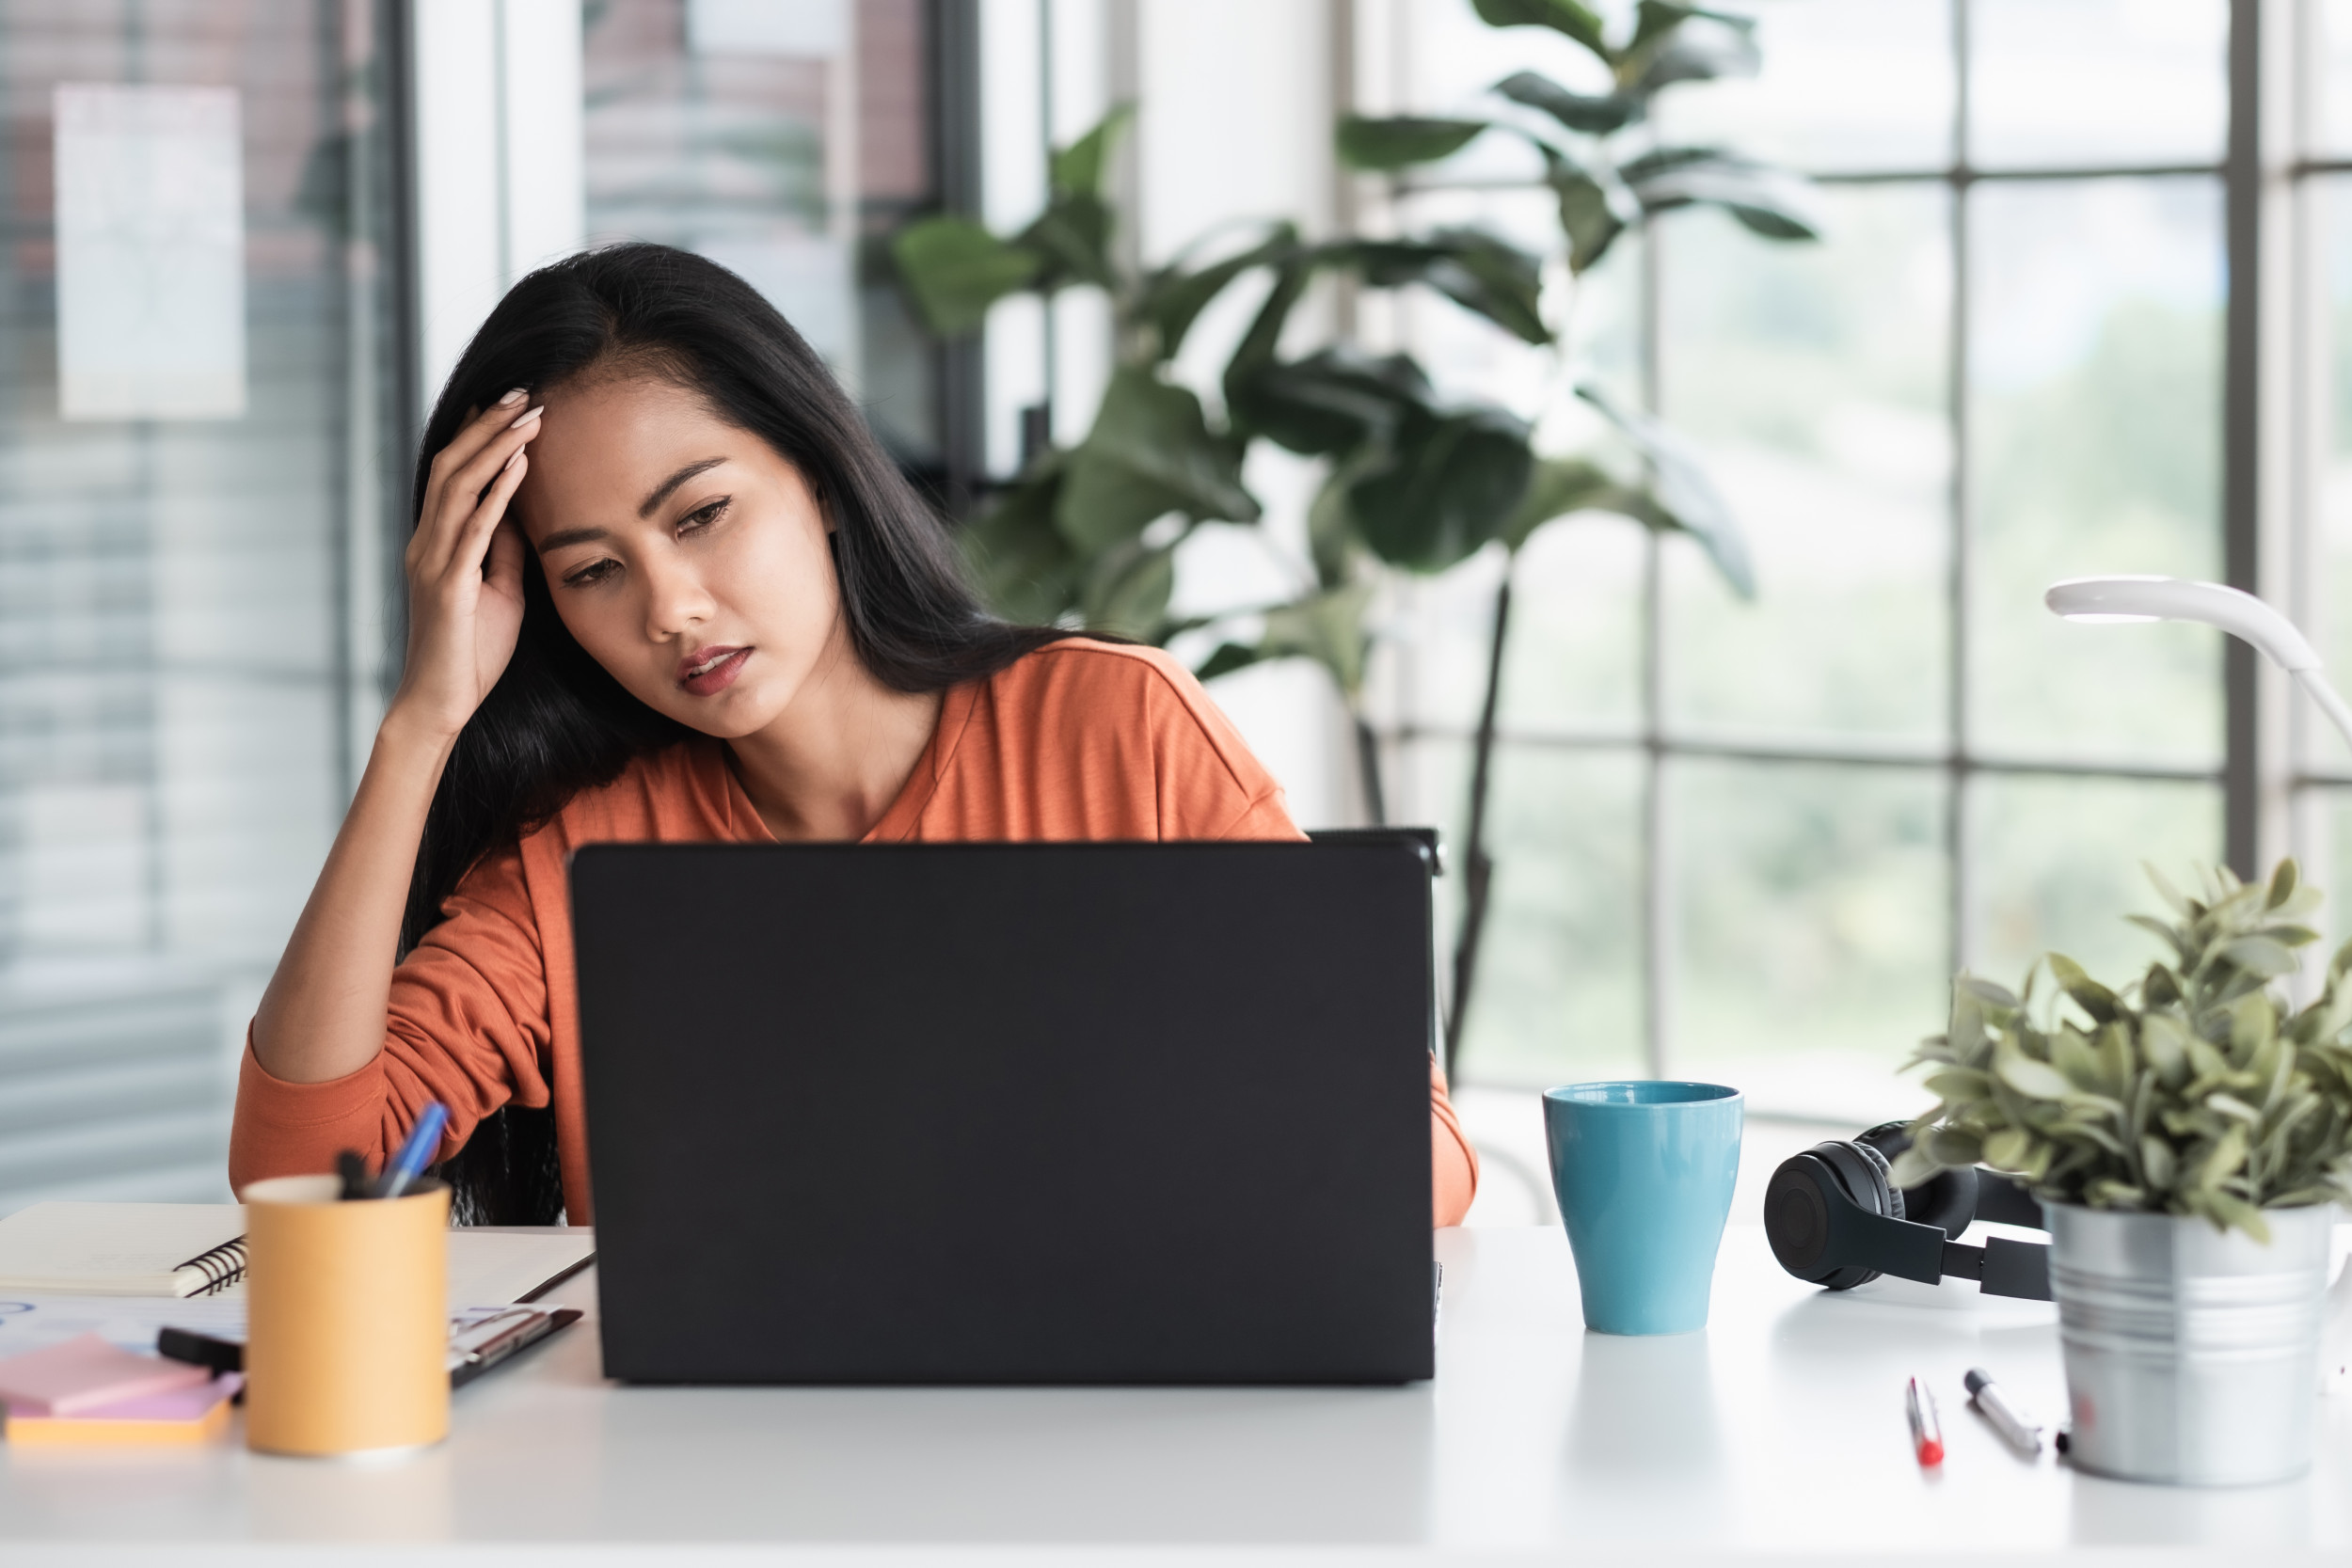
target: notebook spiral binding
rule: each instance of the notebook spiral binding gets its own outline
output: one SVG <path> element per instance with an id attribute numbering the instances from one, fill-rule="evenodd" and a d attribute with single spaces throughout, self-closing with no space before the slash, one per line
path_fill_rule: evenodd
<path id="1" fill-rule="evenodd" d="M 194 1269 L 203 1274 L 206 1283 L 192 1294 L 206 1295 L 215 1293 L 244 1277 L 247 1265 L 246 1238 L 239 1237 L 215 1247 L 179 1266 L 174 1273 Z"/>

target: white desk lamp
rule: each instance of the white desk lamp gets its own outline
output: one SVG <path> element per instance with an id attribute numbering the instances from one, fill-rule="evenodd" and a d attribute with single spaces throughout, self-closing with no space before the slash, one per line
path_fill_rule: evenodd
<path id="1" fill-rule="evenodd" d="M 2218 584 L 2151 576 L 2119 576 L 2064 580 L 2051 586 L 2044 595 L 2049 610 L 2069 621 L 2100 624 L 2173 620 L 2211 625 L 2248 641 L 2290 673 L 2352 745 L 2352 710 L 2327 679 L 2319 655 L 2293 624 L 2256 595 Z"/>

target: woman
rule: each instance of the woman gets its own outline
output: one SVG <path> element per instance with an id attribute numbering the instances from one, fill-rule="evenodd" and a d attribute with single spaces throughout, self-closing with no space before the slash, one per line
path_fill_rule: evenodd
<path id="1" fill-rule="evenodd" d="M 491 314 L 454 370 L 424 435 L 407 567 L 411 610 L 405 667 L 342 830 L 251 1025 L 230 1154 L 231 1183 L 327 1167 L 344 1147 L 381 1161 L 431 1099 L 452 1113 L 440 1149 L 469 1218 L 514 1223 L 592 1220 L 564 865 L 571 848 L 594 840 L 845 840 L 1297 838 L 1279 788 L 1189 674 L 1160 652 L 994 621 L 972 598 L 944 530 L 906 485 L 805 342 L 753 289 L 717 264 L 661 245 L 629 245 L 579 256 L 525 277 Z M 1475 1165 L 1431 1066 L 1436 1224 L 1458 1223 L 1475 1186 Z"/>

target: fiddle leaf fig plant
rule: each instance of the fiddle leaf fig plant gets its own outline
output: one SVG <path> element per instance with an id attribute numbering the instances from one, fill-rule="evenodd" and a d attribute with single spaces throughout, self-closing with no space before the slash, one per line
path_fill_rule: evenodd
<path id="1" fill-rule="evenodd" d="M 1909 1067 L 1926 1066 L 1938 1105 L 1912 1126 L 1913 1143 L 1891 1173 L 1898 1185 L 1915 1185 L 1940 1170 L 1981 1164 L 2020 1178 L 2042 1201 L 2196 1217 L 2268 1241 L 2263 1210 L 2352 1200 L 2352 942 L 2334 954 L 2317 999 L 2294 1011 L 2277 988 L 2299 967 L 2295 951 L 2318 940 L 2302 921 L 2322 900 L 2287 859 L 2265 883 L 2245 883 L 2224 867 L 2204 872 L 2199 896 L 2182 895 L 2151 867 L 2148 872 L 2173 918 L 2127 917 L 2161 938 L 2169 951 L 2134 982 L 2110 990 L 2061 954 L 2046 954 L 2028 973 L 2023 995 L 1967 974 L 1955 981 L 1948 1033 L 1925 1040 Z M 2045 973 L 2055 987 L 2047 1005 L 2036 1009 L 2035 982 Z"/>
<path id="2" fill-rule="evenodd" d="M 1434 576 L 1497 546 L 1504 556 L 1474 737 L 1463 875 L 1466 883 L 1444 1042 L 1449 1068 L 1462 1037 L 1494 871 L 1486 840 L 1514 561 L 1538 530 L 1559 519 L 1609 514 L 1693 542 L 1740 597 L 1754 596 L 1756 576 L 1733 512 L 1682 441 L 1579 373 L 1564 339 L 1580 281 L 1624 237 L 1676 210 L 1709 205 L 1774 242 L 1817 237 L 1804 182 L 1724 148 L 1662 141 L 1651 119 L 1660 94 L 1678 86 L 1754 73 L 1759 62 L 1751 18 L 1668 0 L 1639 0 L 1627 25 L 1612 28 L 1582 0 L 1470 0 L 1484 24 L 1565 34 L 1603 69 L 1608 89 L 1585 93 L 1527 70 L 1505 76 L 1480 97 L 1478 118 L 1343 116 L 1334 127 L 1338 154 L 1352 168 L 1406 183 L 1485 135 L 1518 142 L 1557 214 L 1556 265 L 1481 229 L 1450 224 L 1404 234 L 1307 236 L 1290 221 L 1220 230 L 1152 268 L 1115 243 L 1120 215 L 1104 191 L 1110 153 L 1131 117 L 1123 107 L 1051 159 L 1047 206 L 1026 228 L 1000 235 L 959 214 L 928 215 L 898 232 L 890 252 L 922 320 L 943 340 L 973 335 L 1001 297 L 1098 289 L 1111 304 L 1118 360 L 1089 430 L 1073 445 L 1037 451 L 962 531 L 977 579 L 996 608 L 1018 620 L 1104 629 L 1155 643 L 1200 633 L 1203 679 L 1274 659 L 1310 658 L 1327 670 L 1351 715 L 1368 815 L 1386 819 L 1378 745 L 1363 706 L 1379 588 L 1398 576 Z M 1537 451 L 1534 428 L 1546 407 L 1518 408 L 1441 388 L 1414 357 L 1343 342 L 1285 352 L 1293 316 L 1319 276 L 1374 290 L 1423 289 L 1552 358 L 1544 404 L 1573 393 L 1608 429 L 1604 447 L 1568 454 Z M 1243 481 L 1248 453 L 1261 440 L 1322 465 L 1303 561 L 1280 550 L 1289 590 L 1276 600 L 1194 618 L 1172 610 L 1176 551 L 1203 524 L 1257 526 L 1263 510 Z M 1206 308 L 1247 277 L 1265 291 L 1207 399 L 1177 379 L 1172 364 Z"/>

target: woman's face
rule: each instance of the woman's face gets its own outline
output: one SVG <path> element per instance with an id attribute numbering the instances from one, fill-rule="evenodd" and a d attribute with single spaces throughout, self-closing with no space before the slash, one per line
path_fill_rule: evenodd
<path id="1" fill-rule="evenodd" d="M 570 633 L 627 690 L 655 709 L 708 735 L 733 739 L 763 729 L 787 708 L 829 657 L 838 656 L 839 599 L 824 513 L 800 472 L 757 436 L 720 420 L 696 395 L 659 379 L 606 376 L 551 389 L 517 500 L 523 531 L 542 568 L 554 604 Z"/>

